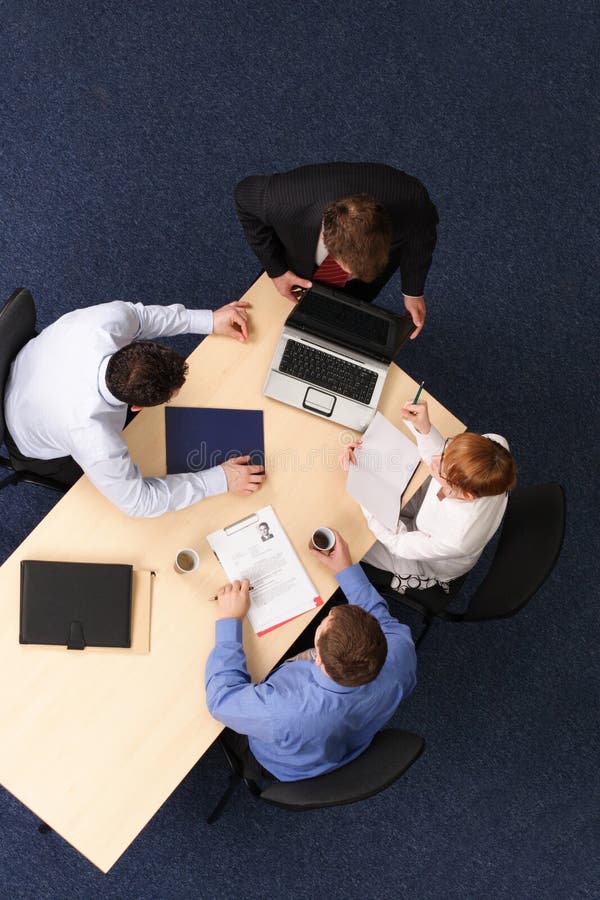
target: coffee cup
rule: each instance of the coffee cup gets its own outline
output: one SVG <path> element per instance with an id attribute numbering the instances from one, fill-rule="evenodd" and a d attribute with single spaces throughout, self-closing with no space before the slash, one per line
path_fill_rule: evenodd
<path id="1" fill-rule="evenodd" d="M 183 548 L 177 551 L 174 564 L 174 568 L 177 573 L 186 574 L 194 571 L 198 568 L 200 559 L 198 554 L 193 548 Z"/>
<path id="2" fill-rule="evenodd" d="M 311 534 L 311 545 L 317 550 L 328 555 L 334 548 L 336 540 L 334 532 L 329 527 L 319 527 Z"/>

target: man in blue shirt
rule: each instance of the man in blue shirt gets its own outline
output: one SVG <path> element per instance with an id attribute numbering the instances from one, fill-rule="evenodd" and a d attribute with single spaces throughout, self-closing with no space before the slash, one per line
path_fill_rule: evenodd
<path id="1" fill-rule="evenodd" d="M 387 605 L 367 579 L 359 565 L 353 565 L 347 544 L 337 531 L 336 544 L 328 557 L 313 548 L 311 552 L 334 573 L 350 605 L 335 606 L 315 631 L 315 648 L 278 666 L 262 684 L 251 684 L 242 643 L 242 621 L 249 608 L 249 580 L 227 585 L 218 592 L 217 600 L 221 617 L 216 624 L 216 645 L 209 657 L 206 670 L 206 694 L 209 711 L 218 720 L 249 739 L 249 749 L 262 768 L 282 782 L 312 777 L 335 769 L 358 757 L 368 746 L 376 732 L 390 719 L 400 701 L 411 693 L 416 683 L 416 655 L 409 628 L 390 616 Z"/>

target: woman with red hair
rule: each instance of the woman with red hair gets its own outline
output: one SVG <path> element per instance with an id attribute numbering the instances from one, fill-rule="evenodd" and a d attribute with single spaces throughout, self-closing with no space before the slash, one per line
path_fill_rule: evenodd
<path id="1" fill-rule="evenodd" d="M 402 593 L 408 588 L 424 589 L 439 583 L 446 591 L 450 581 L 467 573 L 474 565 L 501 522 L 506 508 L 507 494 L 516 484 L 516 467 L 505 438 L 495 434 L 480 435 L 468 432 L 446 440 L 430 422 L 426 403 L 405 403 L 401 416 L 415 436 L 420 454 L 430 471 L 431 477 L 403 509 L 396 530 L 390 530 L 363 508 L 367 523 L 377 540 L 363 560 L 381 570 L 393 573 L 392 587 Z M 340 460 L 344 469 L 357 461 L 353 451 L 360 445 L 360 441 L 350 445 Z"/>

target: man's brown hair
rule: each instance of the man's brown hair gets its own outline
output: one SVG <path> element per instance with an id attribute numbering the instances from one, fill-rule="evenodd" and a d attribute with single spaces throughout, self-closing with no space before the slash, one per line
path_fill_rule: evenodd
<path id="1" fill-rule="evenodd" d="M 181 388 L 184 384 L 188 369 L 186 359 L 169 348 L 153 342 L 136 342 L 125 346 L 112 355 L 109 361 L 106 374 L 106 383 L 109 390 L 115 398 L 130 405 L 148 407 L 159 405 L 169 400 L 175 391 Z"/>
<path id="2" fill-rule="evenodd" d="M 451 486 L 479 497 L 500 495 L 513 488 L 516 483 L 516 465 L 509 451 L 493 439 L 474 433 L 466 432 L 453 438 L 447 445 L 443 458 L 441 475 Z"/>
<path id="3" fill-rule="evenodd" d="M 330 614 L 333 618 L 327 628 L 320 633 L 317 644 L 318 653 L 329 677 L 339 685 L 347 687 L 354 687 L 369 683 L 379 674 L 387 655 L 387 642 L 385 636 L 377 619 L 357 605 L 343 605 L 335 607 Z"/>
<path id="4" fill-rule="evenodd" d="M 388 263 L 392 234 L 391 218 L 386 208 L 370 196 L 362 194 L 347 197 L 331 203 L 325 208 L 323 218 L 323 230 L 324 242 L 329 254 L 350 269 L 353 276 L 365 282 L 371 282 L 384 271 Z"/>

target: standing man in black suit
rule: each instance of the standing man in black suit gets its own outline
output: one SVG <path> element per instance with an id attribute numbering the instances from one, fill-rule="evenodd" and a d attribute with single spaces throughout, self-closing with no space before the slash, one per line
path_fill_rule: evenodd
<path id="1" fill-rule="evenodd" d="M 417 337 L 424 324 L 426 313 L 424 287 L 436 241 L 437 212 L 425 188 L 415 177 L 384 164 L 339 162 L 304 166 L 290 171 L 269 176 L 248 176 L 236 186 L 235 199 L 237 212 L 248 241 L 281 295 L 291 300 L 298 300 L 298 288 L 309 288 L 314 280 L 330 284 L 364 300 L 371 301 L 399 267 L 405 306 L 417 327 L 411 338 Z"/>

